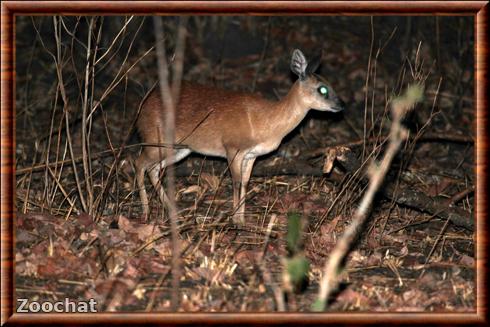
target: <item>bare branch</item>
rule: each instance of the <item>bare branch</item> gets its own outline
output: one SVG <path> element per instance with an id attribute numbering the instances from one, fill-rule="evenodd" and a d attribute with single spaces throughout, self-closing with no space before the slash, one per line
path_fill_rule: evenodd
<path id="1" fill-rule="evenodd" d="M 88 211 L 88 207 L 86 203 L 84 195 L 81 188 L 81 183 L 80 183 L 74 158 L 75 158 L 72 144 L 70 129 L 68 104 L 68 99 L 64 85 L 62 70 L 61 57 L 61 36 L 61 32 L 58 28 L 58 18 L 54 16 L 53 21 L 55 30 L 55 34 L 57 50 L 57 56 L 52 55 L 56 65 L 56 69 L 58 80 L 58 85 L 63 102 L 63 109 L 65 117 L 66 131 L 66 135 L 68 142 L 70 153 L 73 170 L 78 191 L 83 210 L 87 212 Z"/>
<path id="2" fill-rule="evenodd" d="M 175 106 L 178 100 L 182 74 L 184 45 L 185 43 L 185 25 L 188 19 L 181 19 L 178 29 L 178 39 L 176 43 L 178 47 L 175 51 L 177 55 L 174 65 L 174 76 L 172 88 L 170 87 L 168 62 L 166 57 L 165 40 L 162 19 L 162 17 L 153 17 L 156 40 L 156 51 L 158 63 L 158 71 L 160 91 L 163 106 L 165 109 L 165 139 L 167 143 L 173 144 L 175 137 Z M 175 185 L 174 174 L 172 170 L 168 170 L 166 174 L 167 182 L 167 186 L 168 212 L 171 226 L 172 244 L 172 307 L 173 311 L 177 310 L 179 306 L 180 262 L 180 245 L 177 226 L 177 210 L 175 202 Z M 173 148 L 167 148 L 165 155 L 166 160 L 171 162 L 174 154 Z"/>
<path id="3" fill-rule="evenodd" d="M 414 104 L 420 101 L 423 92 L 422 87 L 416 85 L 408 89 L 405 96 L 397 99 L 393 102 L 392 107 L 393 124 L 392 124 L 389 136 L 389 143 L 384 155 L 380 163 L 373 162 L 368 169 L 369 183 L 368 189 L 364 195 L 351 223 L 344 232 L 330 256 L 324 267 L 320 288 L 317 301 L 314 305 L 314 309 L 318 311 L 323 311 L 328 304 L 327 302 L 330 295 L 337 289 L 339 282 L 339 272 L 342 264 L 365 222 L 369 216 L 374 197 L 382 184 L 390 165 L 402 142 L 408 138 L 408 130 L 403 126 L 401 122 L 406 113 L 413 108 Z"/>

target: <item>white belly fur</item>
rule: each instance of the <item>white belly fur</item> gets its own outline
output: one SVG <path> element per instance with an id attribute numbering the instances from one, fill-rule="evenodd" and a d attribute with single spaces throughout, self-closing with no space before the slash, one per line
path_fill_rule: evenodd
<path id="1" fill-rule="evenodd" d="M 280 143 L 280 142 L 276 143 L 273 143 L 269 144 L 265 143 L 259 144 L 256 146 L 250 149 L 245 156 L 245 159 L 250 159 L 255 158 L 259 156 L 267 154 L 277 149 Z"/>

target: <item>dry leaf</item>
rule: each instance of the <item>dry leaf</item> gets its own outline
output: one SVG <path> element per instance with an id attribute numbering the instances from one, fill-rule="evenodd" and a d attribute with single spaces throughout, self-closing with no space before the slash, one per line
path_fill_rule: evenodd
<path id="1" fill-rule="evenodd" d="M 213 175 L 206 173 L 201 173 L 201 178 L 208 184 L 210 188 L 213 192 L 217 190 L 219 187 L 220 180 L 218 176 Z"/>
<path id="2" fill-rule="evenodd" d="M 197 193 L 201 193 L 201 187 L 198 185 L 192 185 L 188 187 L 181 191 L 183 193 L 181 194 Z"/>
<path id="3" fill-rule="evenodd" d="M 475 267 L 475 260 L 474 258 L 467 255 L 463 254 L 460 259 L 459 262 L 461 265 L 472 267 Z"/>

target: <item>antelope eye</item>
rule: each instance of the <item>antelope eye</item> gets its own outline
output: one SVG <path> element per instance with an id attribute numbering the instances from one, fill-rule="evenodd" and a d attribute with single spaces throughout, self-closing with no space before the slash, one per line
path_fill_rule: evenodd
<path id="1" fill-rule="evenodd" d="M 320 95 L 326 98 L 328 98 L 328 88 L 325 86 L 323 85 L 319 87 L 318 88 L 317 90 Z"/>

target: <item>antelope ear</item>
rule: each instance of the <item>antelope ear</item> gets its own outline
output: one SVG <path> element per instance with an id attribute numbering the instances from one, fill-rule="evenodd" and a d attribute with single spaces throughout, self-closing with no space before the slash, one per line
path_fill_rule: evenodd
<path id="1" fill-rule="evenodd" d="M 308 75 L 314 73 L 318 68 L 322 60 L 323 51 L 321 51 L 320 54 L 319 54 L 313 58 L 313 60 L 309 63 L 308 64 L 305 71 L 306 75 Z"/>
<path id="2" fill-rule="evenodd" d="M 297 49 L 296 48 L 293 52 L 293 53 L 290 66 L 293 73 L 295 73 L 301 79 L 299 80 L 304 80 L 306 75 L 305 71 L 308 65 L 308 62 L 307 62 L 305 57 L 301 51 Z"/>

